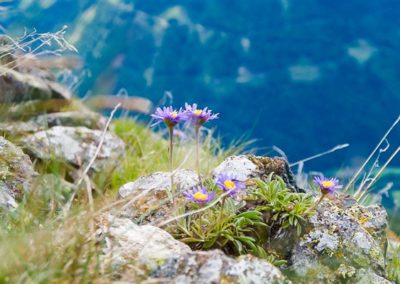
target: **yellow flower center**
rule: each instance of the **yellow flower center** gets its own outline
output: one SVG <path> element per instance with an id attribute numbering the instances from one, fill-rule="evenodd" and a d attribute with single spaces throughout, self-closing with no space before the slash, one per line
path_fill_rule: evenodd
<path id="1" fill-rule="evenodd" d="M 203 201 L 207 200 L 208 199 L 208 195 L 200 192 L 196 192 L 193 196 L 196 200 Z"/>
<path id="2" fill-rule="evenodd" d="M 193 113 L 198 116 L 202 114 L 202 110 L 194 110 Z"/>
<path id="3" fill-rule="evenodd" d="M 176 118 L 178 115 L 177 111 L 173 111 L 171 114 L 172 119 L 173 118 Z"/>
<path id="4" fill-rule="evenodd" d="M 335 186 L 335 183 L 332 181 L 324 181 L 321 183 L 324 188 L 329 188 Z"/>
<path id="5" fill-rule="evenodd" d="M 236 187 L 234 182 L 230 180 L 226 180 L 225 182 L 224 180 L 224 185 L 226 188 L 230 190 L 235 188 Z"/>

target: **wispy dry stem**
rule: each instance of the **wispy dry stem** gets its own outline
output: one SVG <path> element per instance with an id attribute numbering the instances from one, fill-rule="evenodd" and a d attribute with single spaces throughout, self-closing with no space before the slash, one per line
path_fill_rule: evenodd
<path id="1" fill-rule="evenodd" d="M 305 164 L 303 163 L 320 157 L 334 152 L 338 150 L 340 150 L 348 147 L 351 144 L 345 143 L 347 144 L 342 144 L 338 145 L 331 149 L 326 151 L 309 157 L 296 162 L 290 164 L 289 166 L 292 167 L 301 164 Z"/>
<path id="2" fill-rule="evenodd" d="M 64 215 L 66 215 L 69 210 L 76 195 L 78 189 L 87 174 L 95 161 L 100 152 L 105 139 L 106 134 L 110 124 L 115 114 L 115 113 L 121 105 L 120 103 L 116 105 L 111 113 L 103 130 L 99 144 L 95 152 L 95 153 L 83 172 L 82 173 L 80 178 L 76 184 L 76 189 L 72 194 L 69 200 L 63 209 Z"/>
<path id="3" fill-rule="evenodd" d="M 378 150 L 383 142 L 386 141 L 387 136 L 390 134 L 393 129 L 400 121 L 400 114 L 390 127 L 386 132 L 380 141 L 375 148 L 371 153 L 369 156 L 359 169 L 348 183 L 344 189 L 345 192 L 349 189 L 352 184 L 356 181 L 358 177 L 362 172 L 368 163 L 375 154 L 377 150 Z"/>

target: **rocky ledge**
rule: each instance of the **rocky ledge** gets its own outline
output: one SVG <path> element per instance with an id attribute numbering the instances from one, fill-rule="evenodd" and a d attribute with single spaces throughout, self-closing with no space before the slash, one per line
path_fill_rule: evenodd
<path id="1" fill-rule="evenodd" d="M 140 178 L 121 187 L 119 191 L 120 198 L 134 200 L 126 211 L 117 213 L 128 218 L 114 216 L 112 212 L 99 222 L 99 234 L 105 244 L 104 248 L 105 254 L 114 267 L 121 267 L 137 261 L 145 265 L 146 276 L 168 283 L 289 283 L 291 278 L 296 283 L 392 283 L 385 279 L 385 266 L 387 215 L 383 207 L 375 205 L 366 207 L 359 204 L 349 196 L 342 193 L 337 193 L 319 204 L 314 215 L 303 221 L 303 234 L 297 235 L 289 231 L 275 231 L 268 246 L 286 260 L 286 264 L 279 268 L 268 262 L 249 255 L 237 257 L 229 256 L 218 250 L 204 251 L 193 251 L 161 229 L 148 225 L 136 225 L 132 220 L 157 225 L 157 221 L 164 220 L 174 216 L 173 206 L 168 197 L 169 185 L 169 173 L 161 172 Z M 285 161 L 279 158 L 273 158 L 249 156 L 236 156 L 228 158 L 214 170 L 214 174 L 228 171 L 243 180 L 248 182 L 255 178 L 263 179 L 272 173 L 288 182 L 288 188 L 294 192 L 301 191 L 295 183 Z M 181 170 L 176 172 L 177 195 L 199 183 L 196 173 L 188 170 Z M 127 276 L 125 268 L 115 271 L 124 271 L 119 277 L 125 280 Z M 237 202 L 245 201 L 244 194 Z M 186 202 L 178 198 L 175 202 Z M 148 217 L 139 219 L 144 214 Z"/>

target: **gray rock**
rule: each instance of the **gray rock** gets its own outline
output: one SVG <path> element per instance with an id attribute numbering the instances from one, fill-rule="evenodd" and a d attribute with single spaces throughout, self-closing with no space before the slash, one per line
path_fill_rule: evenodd
<path id="1" fill-rule="evenodd" d="M 239 156 L 233 156 L 229 157 L 224 161 L 213 171 L 213 176 L 217 176 L 222 173 L 228 174 L 233 176 L 237 178 L 238 180 L 242 181 L 246 181 L 252 178 L 260 177 L 261 173 L 255 164 L 245 155 L 241 155 Z"/>
<path id="2" fill-rule="evenodd" d="M 36 174 L 33 168 L 30 158 L 26 155 L 25 155 L 21 149 L 12 143 L 0 136 L 0 207 L 13 208 L 17 207 L 16 199 L 21 198 L 24 193 L 31 187 L 32 181 Z"/>
<path id="3" fill-rule="evenodd" d="M 239 156 L 233 156 L 229 157 L 224 161 L 213 171 L 213 175 L 216 176 L 222 173 L 230 174 L 231 175 L 242 181 L 246 181 L 253 178 L 265 179 L 272 173 L 282 178 L 290 189 L 296 192 L 305 192 L 297 186 L 292 173 L 289 168 L 287 161 L 282 158 L 276 158 L 264 157 L 249 155 L 241 155 Z"/>
<path id="4" fill-rule="evenodd" d="M 72 127 L 56 126 L 46 130 L 40 131 L 24 138 L 21 141 L 26 149 L 34 156 L 43 160 L 58 160 L 70 163 L 79 166 L 81 164 L 85 167 L 94 156 L 97 148 L 101 140 L 102 135 L 102 131 L 89 129 L 84 127 Z M 107 132 L 104 138 L 104 142 L 96 159 L 91 168 L 95 171 L 107 171 L 115 167 L 119 158 L 123 155 L 125 146 L 123 141 L 111 133 Z"/>
<path id="5" fill-rule="evenodd" d="M 47 128 L 55 126 L 82 126 L 86 127 L 90 129 L 104 129 L 106 124 L 106 119 L 101 115 L 95 112 L 87 111 L 71 111 L 67 112 L 63 112 L 51 113 L 42 115 L 32 118 L 29 122 L 39 125 Z"/>
<path id="6" fill-rule="evenodd" d="M 338 236 L 334 234 L 330 234 L 329 232 L 323 231 L 313 231 L 309 233 L 309 239 L 307 239 L 307 242 L 317 242 L 317 244 L 315 248 L 318 252 L 331 251 L 335 251 L 338 247 L 339 243 Z"/>
<path id="7" fill-rule="evenodd" d="M 39 99 L 41 100 L 52 99 L 71 99 L 72 96 L 70 91 L 59 83 L 42 78 L 29 74 L 25 74 L 3 66 L 0 66 L 0 88 L 1 92 L 0 101 L 1 103 L 16 102 Z"/>
<path id="8" fill-rule="evenodd" d="M 149 225 L 139 226 L 128 219 L 124 218 L 116 218 L 111 215 L 104 215 L 99 222 L 99 228 L 97 231 L 97 235 L 102 238 L 105 238 L 104 255 L 109 258 L 114 267 L 121 267 L 134 261 L 139 263 L 149 269 L 156 269 L 159 265 L 167 260 L 191 251 L 187 245 L 176 240 L 164 230 Z"/>
<path id="9" fill-rule="evenodd" d="M 170 186 L 171 182 L 169 172 L 156 172 L 154 173 L 140 178 L 133 182 L 130 182 L 124 185 L 119 189 L 119 193 L 120 197 L 125 198 L 129 195 L 139 190 L 144 191 L 153 191 L 148 194 L 154 194 L 154 191 L 161 191 L 170 190 Z M 173 181 L 174 179 L 174 184 L 179 192 L 189 189 L 199 184 L 198 176 L 194 171 L 182 169 L 183 170 L 177 170 L 174 174 Z"/>
<path id="10" fill-rule="evenodd" d="M 139 218 L 143 223 L 156 222 L 170 218 L 175 212 L 175 208 L 179 205 L 184 203 L 185 199 L 181 193 L 199 184 L 198 176 L 194 171 L 182 169 L 176 171 L 174 174 L 174 184 L 175 192 L 171 192 L 170 187 L 171 180 L 169 172 L 157 172 L 147 176 L 142 177 L 133 182 L 130 182 L 122 186 L 119 190 L 119 196 L 122 198 L 133 198 L 134 200 L 130 207 L 123 211 L 123 216 L 131 218 Z"/>
<path id="11" fill-rule="evenodd" d="M 50 113 L 34 116 L 26 121 L 12 121 L 0 122 L 0 133 L 11 138 L 17 138 L 28 134 L 32 134 L 39 131 L 48 129 L 54 126 L 83 126 L 92 129 L 104 130 L 106 123 L 106 118 L 99 114 L 85 109 L 78 111 L 74 111 Z"/>
<path id="12" fill-rule="evenodd" d="M 46 127 L 44 126 L 39 125 L 39 124 L 32 121 L 10 121 L 8 122 L 1 122 L 0 125 L 0 133 L 6 136 L 7 137 L 15 138 L 26 134 L 31 134 L 46 129 Z"/>
<path id="13" fill-rule="evenodd" d="M 142 269 L 142 280 L 152 280 L 164 283 L 191 283 L 195 284 L 228 283 L 284 283 L 285 279 L 280 270 L 268 262 L 249 255 L 243 256 L 236 259 L 228 257 L 218 250 L 206 251 L 191 251 L 188 246 L 174 239 L 166 232 L 159 228 L 147 225 L 143 226 L 136 225 L 128 219 L 120 218 L 115 218 L 111 215 L 102 216 L 97 234 L 99 238 L 105 240 L 103 263 L 111 262 L 114 273 L 120 272 L 121 281 L 140 282 L 140 279 L 133 279 L 128 267 L 134 270 Z"/>
<path id="14" fill-rule="evenodd" d="M 384 258 L 385 246 L 382 245 L 382 232 L 388 223 L 382 220 L 374 222 L 371 220 L 375 217 L 369 213 L 374 212 L 379 216 L 386 216 L 383 208 L 371 208 L 356 204 L 349 208 L 340 208 L 333 201 L 326 200 L 321 203 L 317 209 L 317 214 L 309 219 L 305 226 L 308 231 L 293 248 L 290 261 L 292 264 L 291 268 L 298 276 L 305 277 L 311 283 L 319 283 L 310 281 L 317 279 L 317 273 L 321 281 L 339 281 L 344 275 L 348 277 L 361 269 L 369 269 L 378 276 L 384 276 L 384 271 L 385 267 Z M 318 274 L 318 271 L 324 271 L 324 274 Z M 342 270 L 336 269 L 339 264 Z"/>
<path id="15" fill-rule="evenodd" d="M 359 269 L 357 273 L 355 282 L 352 283 L 359 284 L 392 284 L 392 282 L 380 276 L 375 273 L 370 269 Z"/>
<path id="16" fill-rule="evenodd" d="M 155 278 L 170 279 L 170 283 L 191 284 L 233 283 L 253 284 L 264 283 L 286 283 L 285 278 L 279 269 L 268 262 L 249 255 L 244 255 L 235 259 L 227 256 L 221 250 L 212 250 L 210 251 L 196 251 L 182 255 L 169 260 L 166 264 L 153 271 L 151 275 Z"/>

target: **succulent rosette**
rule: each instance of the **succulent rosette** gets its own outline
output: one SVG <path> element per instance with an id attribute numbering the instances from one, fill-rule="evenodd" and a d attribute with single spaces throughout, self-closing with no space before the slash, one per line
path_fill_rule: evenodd
<path id="1" fill-rule="evenodd" d="M 342 185 L 340 185 L 339 180 L 335 178 L 315 177 L 314 179 L 314 183 L 318 186 L 323 194 L 332 193 L 341 188 L 342 188 Z"/>
<path id="2" fill-rule="evenodd" d="M 203 109 L 198 109 L 198 108 L 197 104 L 190 105 L 187 103 L 185 103 L 185 112 L 184 110 L 186 120 L 187 120 L 197 125 L 201 125 L 211 120 L 219 119 L 218 115 L 220 114 L 213 114 L 212 111 L 207 108 L 207 107 Z"/>
<path id="3" fill-rule="evenodd" d="M 245 189 L 246 185 L 244 182 L 238 180 L 233 176 L 228 174 L 222 173 L 218 175 L 215 181 L 216 185 L 221 189 L 226 192 L 228 192 L 231 197 L 235 195 L 240 191 L 244 189 Z"/>
<path id="4" fill-rule="evenodd" d="M 204 204 L 209 202 L 213 200 L 215 196 L 215 194 L 214 192 L 210 192 L 204 187 L 200 186 L 198 187 L 194 187 L 192 190 L 184 192 L 183 194 L 186 198 L 188 200 L 194 202 L 198 204 Z"/>
<path id="5" fill-rule="evenodd" d="M 175 110 L 171 106 L 169 107 L 163 107 L 162 110 L 159 106 L 156 110 L 155 113 L 151 115 L 156 121 L 152 126 L 152 127 L 157 125 L 163 122 L 169 127 L 173 127 L 180 122 L 185 120 L 186 116 L 185 116 L 182 110 L 183 109 Z"/>

